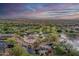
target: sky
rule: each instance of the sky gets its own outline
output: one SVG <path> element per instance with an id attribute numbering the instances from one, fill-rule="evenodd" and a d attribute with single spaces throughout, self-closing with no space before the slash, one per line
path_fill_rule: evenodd
<path id="1" fill-rule="evenodd" d="M 33 19 L 79 19 L 79 4 L 75 3 L 0 3 L 0 19 L 14 19 L 18 18 Z"/>

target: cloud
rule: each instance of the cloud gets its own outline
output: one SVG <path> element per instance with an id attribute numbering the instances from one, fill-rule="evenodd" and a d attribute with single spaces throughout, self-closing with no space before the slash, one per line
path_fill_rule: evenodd
<path id="1" fill-rule="evenodd" d="M 79 17 L 79 4 L 75 4 L 71 3 L 69 4 L 65 3 L 61 4 L 63 3 L 53 3 L 49 4 L 45 3 L 47 4 L 43 4 L 37 3 L 39 4 L 7 4 L 3 5 L 5 4 L 1 5 L 0 3 L 0 18 L 11 18 L 9 19 L 14 18 L 27 18 L 31 19 L 29 18 L 34 19 L 78 19 Z"/>

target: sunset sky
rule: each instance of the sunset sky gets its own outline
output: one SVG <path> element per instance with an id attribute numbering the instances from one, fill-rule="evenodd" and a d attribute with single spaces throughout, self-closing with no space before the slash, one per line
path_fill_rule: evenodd
<path id="1" fill-rule="evenodd" d="M 26 18 L 31 19 L 79 19 L 79 4 L 75 3 L 77 4 L 69 3 L 71 4 L 65 3 L 61 4 L 63 3 L 36 3 L 38 4 L 34 3 L 24 3 L 26 4 L 22 3 L 24 4 L 20 3 L 14 4 L 15 3 L 10 4 L 12 3 L 6 4 L 7 3 L 3 3 L 1 4 L 0 2 L 0 19 L 13 19 L 20 18 L 24 18 L 28 19 Z"/>

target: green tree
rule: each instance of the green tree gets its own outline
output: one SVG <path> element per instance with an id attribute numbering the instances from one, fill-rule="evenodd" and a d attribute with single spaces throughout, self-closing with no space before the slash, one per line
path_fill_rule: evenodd
<path id="1" fill-rule="evenodd" d="M 16 39 L 14 38 L 6 38 L 6 40 L 3 40 L 7 43 L 17 44 L 16 43 Z"/>
<path id="2" fill-rule="evenodd" d="M 28 56 L 32 55 L 27 52 L 26 51 L 24 48 L 19 45 L 14 46 L 16 47 L 11 48 L 11 53 L 10 51 L 11 55 L 18 56 Z"/>

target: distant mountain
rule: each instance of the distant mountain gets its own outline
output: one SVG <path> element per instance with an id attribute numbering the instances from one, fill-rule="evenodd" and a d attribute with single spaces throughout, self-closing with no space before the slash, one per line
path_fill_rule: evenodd
<path id="1" fill-rule="evenodd" d="M 39 24 L 44 23 L 42 24 L 46 23 L 59 24 L 78 24 L 79 23 L 79 19 L 28 19 L 22 18 L 18 18 L 16 19 L 0 19 L 0 23 L 3 22 L 7 23 L 5 22 L 17 23 L 41 23 Z"/>

